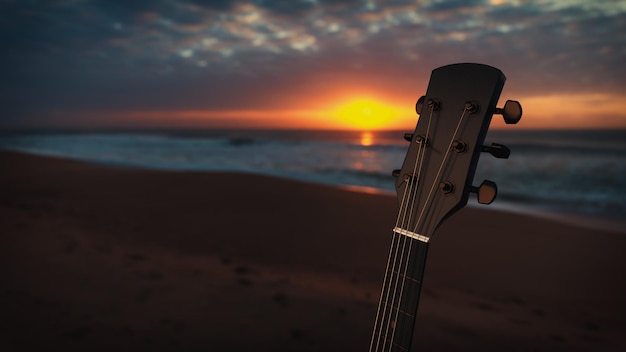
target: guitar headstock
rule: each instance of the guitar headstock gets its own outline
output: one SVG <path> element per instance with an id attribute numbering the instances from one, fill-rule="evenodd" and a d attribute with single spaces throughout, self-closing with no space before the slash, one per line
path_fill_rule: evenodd
<path id="1" fill-rule="evenodd" d="M 493 114 L 503 114 L 506 123 L 517 123 L 522 115 L 521 105 L 515 101 L 508 101 L 503 109 L 495 108 L 506 78 L 500 70 L 486 65 L 467 63 L 444 66 L 433 70 L 426 95 L 418 100 L 415 111 L 420 115 L 415 131 L 404 136 L 411 143 L 401 170 L 394 171 L 394 175 L 398 177 L 396 187 L 400 209 L 396 228 L 410 235 L 427 241 L 444 220 L 467 204 L 470 192 L 478 192 L 479 203 L 490 204 L 497 194 L 496 184 L 490 181 L 484 181 L 480 187 L 473 187 L 472 183 L 480 153 L 486 151 L 499 158 L 508 158 L 509 148 L 495 143 L 490 146 L 482 146 Z"/>

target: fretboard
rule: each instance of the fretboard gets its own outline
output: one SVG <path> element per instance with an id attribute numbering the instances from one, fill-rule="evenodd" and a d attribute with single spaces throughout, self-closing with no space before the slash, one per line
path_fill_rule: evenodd
<path id="1" fill-rule="evenodd" d="M 370 346 L 370 352 L 392 351 L 397 352 L 410 350 L 418 304 L 428 247 L 428 243 L 422 239 L 417 239 L 394 231 L 388 263 Z"/>

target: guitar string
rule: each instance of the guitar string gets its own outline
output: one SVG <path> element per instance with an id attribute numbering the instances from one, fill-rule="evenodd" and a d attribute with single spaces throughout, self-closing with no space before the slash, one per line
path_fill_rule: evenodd
<path id="1" fill-rule="evenodd" d="M 387 334 L 383 335 L 383 327 L 386 326 L 387 330 L 389 326 L 388 324 L 382 324 L 382 323 L 386 321 L 387 311 L 389 300 L 390 288 L 393 283 L 393 269 L 396 265 L 398 253 L 399 244 L 403 236 L 394 232 L 394 237 L 395 243 L 392 244 L 392 248 L 390 251 L 389 264 L 386 270 L 385 279 L 390 278 L 383 286 L 386 292 L 384 300 L 381 300 L 381 305 L 384 303 L 381 319 L 381 325 L 379 327 L 378 337 L 376 346 L 376 350 L 380 350 L 378 348 L 380 344 L 381 338 L 386 338 Z M 397 218 L 395 227 L 401 226 L 401 220 L 405 215 L 403 216 L 410 205 L 407 201 L 408 200 L 407 196 L 410 196 L 413 187 L 410 179 L 408 179 L 403 196 L 403 204 Z M 418 153 L 416 153 L 416 159 L 414 164 L 416 165 L 420 154 L 418 148 Z M 391 263 L 391 258 L 393 255 L 393 263 Z M 383 348 L 385 343 L 383 339 Z M 391 266 L 392 270 L 388 271 Z"/>
<path id="2" fill-rule="evenodd" d="M 379 324 L 379 318 L 382 305 L 389 300 L 389 287 L 391 286 L 391 282 L 387 283 L 387 279 L 392 280 L 394 276 L 389 273 L 389 267 L 391 263 L 391 257 L 394 256 L 394 264 L 391 266 L 395 266 L 395 260 L 397 257 L 398 242 L 402 236 L 394 232 L 387 262 L 387 266 L 385 270 L 385 276 L 383 284 L 383 289 L 376 314 L 376 318 L 374 328 L 374 334 L 370 343 L 370 351 L 372 351 L 375 337 L 376 337 L 376 351 L 378 348 L 382 334 L 383 325 L 382 324 L 385 320 L 387 305 L 383 306 L 383 314 L 380 318 L 380 327 Z M 400 225 L 402 216 L 402 223 L 406 215 L 406 210 L 410 205 L 407 201 L 407 195 L 411 195 L 412 185 L 410 181 L 406 187 L 405 187 L 400 206 L 400 210 L 396 219 L 396 227 Z M 414 168 L 418 165 L 420 153 L 418 148 L 418 152 L 416 156 L 416 161 L 414 164 Z M 420 149 L 422 145 L 420 142 Z"/>
<path id="3" fill-rule="evenodd" d="M 446 164 L 454 141 L 468 109 L 465 107 L 460 117 L 449 144 L 441 164 L 435 177 L 433 184 L 430 189 L 421 212 L 414 227 L 413 232 L 417 233 L 420 223 L 434 190 L 434 188 L 438 183 L 443 168 Z M 396 298 L 397 282 L 400 278 L 400 267 L 397 267 L 397 278 L 393 296 L 394 300 Z M 395 327 L 392 331 L 392 335 L 389 347 L 390 351 L 393 346 L 393 339 L 395 336 Z M 404 266 L 403 274 L 405 278 L 408 269 L 408 259 Z M 396 319 L 391 321 L 396 321 L 399 314 L 399 302 L 396 313 Z M 404 282 L 403 280 L 401 288 L 400 295 L 403 295 Z M 412 241 L 409 241 L 409 252 L 412 246 Z M 405 249 L 403 245 L 402 255 L 403 257 Z M 387 332 L 385 334 L 385 343 L 387 340 Z M 405 237 L 404 245 L 406 245 L 406 239 Z M 387 331 L 388 329 L 390 324 L 387 324 Z M 421 173 L 422 168 L 418 169 Z M 402 259 L 399 264 L 402 265 Z M 424 162 L 423 158 L 420 162 Z M 394 304 L 392 301 L 392 308 Z M 425 153 L 425 148 L 423 149 Z"/>
<path id="4" fill-rule="evenodd" d="M 400 228 L 407 228 L 413 216 L 413 212 L 422 170 L 425 159 L 426 147 L 426 141 L 429 134 L 434 110 L 432 107 L 428 118 L 428 123 L 425 138 L 420 141 L 416 157 L 416 161 L 413 165 L 412 177 L 404 191 L 409 190 L 410 201 L 406 202 L 406 206 L 402 212 L 402 220 L 400 221 L 399 216 L 396 222 L 396 227 L 401 224 Z M 391 282 L 394 282 L 393 287 L 392 301 L 386 305 L 391 307 L 387 321 L 394 316 L 393 310 L 396 303 L 396 295 L 398 291 L 398 281 L 402 281 L 401 287 L 404 287 L 404 279 L 401 280 L 400 270 L 404 261 L 404 256 L 406 252 L 406 242 L 412 243 L 411 239 L 406 236 L 398 234 L 398 239 L 402 238 L 402 249 L 399 262 L 396 260 L 398 252 L 400 248 L 400 241 L 397 242 L 398 246 L 395 250 L 394 262 L 392 266 L 396 271 L 395 280 L 390 282 L 389 288 L 391 288 Z M 390 324 L 387 324 L 385 331 L 385 336 L 383 340 L 383 351 L 388 340 Z M 390 322 L 394 324 L 397 320 L 401 300 L 398 300 L 395 316 Z M 393 345 L 393 339 L 396 330 L 395 327 L 391 329 L 391 336 L 389 348 Z M 390 274 L 391 278 L 395 277 L 393 269 Z M 410 260 L 407 256 L 406 263 Z M 395 263 L 398 262 L 397 268 Z M 383 313 L 383 321 L 385 315 Z"/>
<path id="5" fill-rule="evenodd" d="M 417 233 L 417 230 L 420 225 L 422 218 L 427 207 L 435 187 L 438 183 L 441 172 L 446 164 L 454 141 L 467 111 L 467 106 L 463 111 L 460 117 L 445 154 L 436 176 L 428 194 L 414 228 L 413 232 Z M 397 281 L 400 277 L 400 269 L 398 266 L 396 284 L 394 288 L 394 301 L 397 287 Z M 389 350 L 393 347 L 393 338 L 395 334 L 395 326 L 392 334 L 392 340 L 390 341 Z M 403 275 L 406 275 L 406 271 L 408 270 L 408 259 L 404 266 Z M 387 329 L 383 346 L 387 341 L 388 330 L 390 324 L 387 324 Z M 399 305 L 396 314 L 396 319 L 399 312 Z M 401 289 L 401 295 L 403 290 L 403 285 Z M 409 245 L 412 246 L 412 240 Z M 403 251 L 402 255 L 404 255 L 404 247 Z M 394 268 L 395 266 L 395 259 L 394 261 Z M 419 160 L 419 154 L 417 158 Z M 404 242 L 406 243 L 406 238 Z"/>
<path id="6" fill-rule="evenodd" d="M 443 159 L 433 183 L 430 189 L 419 217 L 418 217 L 417 221 L 413 230 L 414 233 L 418 233 L 418 229 L 420 225 L 422 218 L 427 207 L 435 187 L 438 184 L 441 173 L 448 160 L 454 140 L 456 140 L 456 136 L 461 125 L 466 115 L 468 108 L 466 107 L 463 111 L 460 117 L 454 132 L 446 150 L 446 152 Z M 408 270 L 408 259 L 404 266 L 403 275 L 406 279 L 406 274 Z M 409 242 L 409 254 L 412 249 L 413 240 Z M 403 294 L 404 284 L 404 280 L 400 292 L 400 298 Z M 391 340 L 393 341 L 395 333 L 395 328 Z M 396 320 L 399 313 L 399 306 L 396 315 Z M 390 345 L 389 351 L 391 351 L 392 346 Z"/>
<path id="7" fill-rule="evenodd" d="M 400 240 L 400 235 L 396 236 L 395 232 L 394 232 L 390 249 L 386 268 L 384 278 L 383 287 L 380 298 L 376 316 L 375 320 L 374 331 L 370 344 L 370 352 L 372 352 L 372 348 L 374 343 L 374 340 L 377 336 L 376 343 L 376 350 L 380 342 L 381 335 L 382 329 L 382 323 L 384 319 L 386 308 L 386 304 L 383 310 L 383 314 L 379 325 L 379 318 L 381 310 L 381 305 L 388 300 L 388 296 L 389 292 L 386 289 L 387 281 L 391 259 L 395 252 L 394 246 L 399 238 Z M 408 185 L 404 191 L 400 206 L 400 211 L 396 220 L 396 227 L 398 226 L 402 212 L 403 207 L 409 206 L 405 204 L 407 194 L 410 194 Z M 380 330 L 377 334 L 377 329 Z"/>
<path id="8" fill-rule="evenodd" d="M 411 189 L 411 199 L 409 202 L 410 206 L 408 216 L 405 212 L 401 228 L 406 228 L 407 230 L 411 221 L 415 207 L 415 201 L 421 178 L 421 174 L 425 160 L 425 156 L 427 145 L 426 141 L 430 133 L 430 129 L 434 110 L 431 107 L 428 119 L 428 124 L 426 130 L 426 134 L 420 144 L 419 154 L 418 158 L 419 162 L 414 165 L 417 167 L 417 177 L 414 179 L 418 182 L 414 182 L 415 190 Z M 396 284 L 393 295 L 394 301 L 391 302 L 391 306 L 394 306 L 398 288 L 397 285 L 401 277 L 400 272 L 403 260 L 401 259 L 396 271 L 397 275 Z M 402 253 L 410 254 L 412 241 L 404 235 L 402 249 Z M 401 295 L 397 306 L 395 317 L 393 317 L 392 321 L 397 321 L 398 314 L 400 307 Z M 392 344 L 394 338 L 396 329 L 392 329 L 391 338 Z M 406 276 L 402 281 L 400 292 L 402 292 L 406 278 Z M 406 242 L 409 241 L 409 253 L 406 252 Z M 415 176 L 416 171 L 414 168 L 413 172 L 413 176 Z M 406 258 L 406 264 L 410 259 L 411 258 Z M 389 314 L 393 316 L 393 311 Z M 388 332 L 386 332 L 385 339 Z"/>
<path id="9" fill-rule="evenodd" d="M 428 205 L 433 192 L 435 188 L 439 182 L 440 175 L 443 168 L 447 162 L 448 157 L 452 148 L 453 143 L 460 127 L 468 110 L 468 107 L 465 107 L 460 117 L 455 130 L 453 134 L 439 169 L 428 194 L 416 223 L 414 231 L 417 231 L 417 228 L 420 224 L 422 218 Z"/>
<path id="10" fill-rule="evenodd" d="M 374 331 L 370 344 L 370 352 L 373 352 L 372 348 L 376 337 L 376 349 L 378 349 L 378 345 L 380 340 L 381 332 L 376 330 L 382 330 L 382 322 L 384 318 L 385 313 L 384 312 L 387 307 L 383 308 L 383 317 L 381 317 L 381 324 L 379 324 L 379 318 L 381 310 L 381 307 L 388 298 L 388 290 L 386 290 L 387 281 L 389 269 L 391 258 L 394 254 L 394 244 L 399 238 L 399 233 L 397 237 L 395 232 L 393 233 L 390 249 L 386 268 L 384 278 L 383 287 L 382 289 L 376 316 L 375 320 Z M 402 199 L 400 208 L 402 208 L 407 193 L 405 188 L 405 192 Z"/>
<path id="11" fill-rule="evenodd" d="M 408 217 L 406 220 L 406 225 L 401 228 L 407 228 L 412 218 L 418 191 L 426 153 L 428 138 L 430 131 L 434 108 L 431 108 L 426 133 L 422 141 L 421 146 L 424 146 L 418 151 L 422 154 L 419 157 L 419 165 L 417 168 L 417 181 L 415 191 L 412 195 L 412 198 L 409 204 L 411 205 Z M 398 296 L 399 300 L 393 321 L 397 322 L 398 318 L 404 290 L 404 285 L 406 281 L 406 275 L 411 254 L 412 249 L 413 239 L 407 238 L 405 237 L 405 242 L 403 245 L 402 252 L 405 253 L 406 245 L 406 241 L 408 241 L 409 245 L 407 253 L 407 257 L 402 275 L 400 277 L 400 269 L 402 265 L 402 261 L 400 264 L 397 271 L 398 278 L 403 277 L 402 282 Z M 390 340 L 393 343 L 395 336 L 396 329 L 393 329 Z M 396 292 L 394 288 L 394 297 L 396 297 Z"/>

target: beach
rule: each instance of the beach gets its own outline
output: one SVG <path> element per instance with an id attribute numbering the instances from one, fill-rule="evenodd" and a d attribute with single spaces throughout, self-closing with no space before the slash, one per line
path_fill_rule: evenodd
<path id="1" fill-rule="evenodd" d="M 396 215 L 396 197 L 247 173 L 167 171 L 110 166 L 3 151 L 0 155 L 0 242 L 1 348 L 5 351 L 27 351 L 55 348 L 67 351 L 245 351 L 367 351 Z M 431 241 L 413 345 L 415 351 L 626 351 L 626 283 L 624 279 L 626 231 L 610 231 L 560 220 L 468 206 L 445 222 Z"/>

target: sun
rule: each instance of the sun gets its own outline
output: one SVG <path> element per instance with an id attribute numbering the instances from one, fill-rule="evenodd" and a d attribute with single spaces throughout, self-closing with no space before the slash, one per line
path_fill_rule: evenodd
<path id="1" fill-rule="evenodd" d="M 335 112 L 335 116 L 341 121 L 354 128 L 365 130 L 372 130 L 387 127 L 394 120 L 398 118 L 400 114 L 399 109 L 372 99 L 364 98 L 358 98 L 339 105 Z"/>

